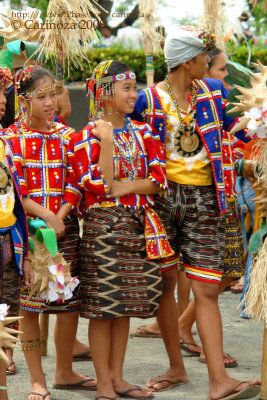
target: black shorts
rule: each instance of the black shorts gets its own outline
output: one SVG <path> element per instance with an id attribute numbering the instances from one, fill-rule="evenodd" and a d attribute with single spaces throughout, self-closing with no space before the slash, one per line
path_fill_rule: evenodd
<path id="1" fill-rule="evenodd" d="M 170 196 L 156 199 L 155 206 L 155 210 L 161 218 L 166 230 L 170 244 L 175 252 L 175 256 L 162 260 L 162 272 L 177 267 L 178 263 L 179 255 L 182 254 L 185 272 L 189 278 L 211 283 L 220 283 L 223 272 L 224 256 L 225 250 L 224 246 L 225 242 L 225 216 L 220 214 L 215 188 L 212 186 L 197 186 L 181 185 L 173 182 L 169 182 L 170 190 Z"/>

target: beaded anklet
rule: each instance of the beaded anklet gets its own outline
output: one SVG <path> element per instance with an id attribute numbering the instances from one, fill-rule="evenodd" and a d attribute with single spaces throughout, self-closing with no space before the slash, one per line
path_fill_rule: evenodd
<path id="1" fill-rule="evenodd" d="M 21 350 L 24 351 L 30 351 L 35 350 L 39 348 L 40 348 L 41 344 L 40 342 L 40 338 L 36 339 L 24 340 L 21 340 Z"/>

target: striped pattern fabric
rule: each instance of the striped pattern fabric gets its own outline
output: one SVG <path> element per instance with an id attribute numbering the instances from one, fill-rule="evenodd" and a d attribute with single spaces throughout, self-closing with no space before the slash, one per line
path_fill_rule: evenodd
<path id="1" fill-rule="evenodd" d="M 162 261 L 162 271 L 167 270 L 178 266 L 180 252 L 183 258 L 184 270 L 189 278 L 198 280 L 204 282 L 219 284 L 223 273 L 224 253 L 225 231 L 224 215 L 220 214 L 217 202 L 215 188 L 212 186 L 188 186 L 169 182 L 171 195 L 166 198 L 157 199 L 155 203 L 155 210 L 160 217 L 165 227 L 171 246 L 175 252 L 176 256 Z"/>
<path id="2" fill-rule="evenodd" d="M 81 292 L 82 302 L 81 317 L 93 319 L 109 319 L 121 317 L 136 317 L 145 318 L 154 316 L 157 312 L 161 295 L 161 276 L 159 260 L 148 260 L 146 254 L 144 233 L 145 219 L 145 211 L 141 209 L 133 209 L 115 206 L 113 207 L 100 207 L 91 209 L 85 218 L 83 228 L 83 237 L 81 243 L 82 272 L 81 281 Z"/>

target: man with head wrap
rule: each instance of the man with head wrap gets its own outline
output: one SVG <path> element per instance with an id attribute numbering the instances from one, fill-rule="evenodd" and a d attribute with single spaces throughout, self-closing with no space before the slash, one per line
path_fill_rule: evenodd
<path id="1" fill-rule="evenodd" d="M 225 228 L 224 230 L 225 192 L 222 167 L 221 138 L 223 129 L 229 131 L 237 122 L 232 118 L 227 117 L 225 112 L 227 92 L 220 81 L 211 79 L 202 80 L 207 71 L 209 59 L 207 52 L 215 47 L 215 35 L 193 27 L 176 27 L 166 38 L 164 51 L 168 70 L 167 79 L 139 92 L 133 118 L 150 123 L 155 132 L 159 133 L 165 150 L 168 180 L 170 188 L 170 197 L 160 198 L 156 203 L 156 208 L 169 235 L 170 242 L 176 255 L 162 264 L 163 293 L 158 316 L 158 320 L 170 362 L 170 369 L 162 376 L 148 381 L 147 386 L 158 392 L 179 383 L 185 383 L 187 379 L 178 343 L 179 337 L 177 322 L 178 318 L 174 295 L 177 274 L 176 270 L 179 253 L 182 253 L 186 275 L 190 279 L 196 302 L 196 321 L 207 361 L 210 385 L 210 400 L 254 397 L 260 390 L 260 381 L 256 380 L 242 383 L 228 376 L 224 367 L 222 343 L 222 325 L 218 302 L 218 290 L 223 270 Z M 243 130 L 235 135 L 244 141 L 248 141 Z"/>

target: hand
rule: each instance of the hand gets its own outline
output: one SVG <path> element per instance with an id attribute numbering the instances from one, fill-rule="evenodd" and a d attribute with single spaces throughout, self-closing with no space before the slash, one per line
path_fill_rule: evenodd
<path id="1" fill-rule="evenodd" d="M 98 138 L 102 141 L 105 140 L 113 142 L 113 127 L 111 122 L 107 122 L 103 120 L 100 119 L 96 121 L 95 120 L 94 127 L 92 130 L 93 135 Z"/>
<path id="2" fill-rule="evenodd" d="M 58 238 L 64 235 L 65 231 L 65 226 L 63 220 L 51 211 L 46 218 L 45 222 L 46 222 L 48 228 L 53 229 L 54 229 L 55 232 L 57 237 Z"/>
<path id="3" fill-rule="evenodd" d="M 26 260 L 24 262 L 24 275 L 21 284 L 21 286 L 23 289 L 31 287 L 34 283 L 34 273 L 32 269 L 31 262 L 32 261 Z"/>
<path id="4" fill-rule="evenodd" d="M 114 180 L 112 185 L 110 194 L 106 197 L 112 198 L 113 197 L 121 197 L 130 193 L 131 193 L 132 183 L 133 182 L 127 181 L 129 182 Z"/>

